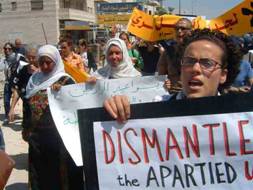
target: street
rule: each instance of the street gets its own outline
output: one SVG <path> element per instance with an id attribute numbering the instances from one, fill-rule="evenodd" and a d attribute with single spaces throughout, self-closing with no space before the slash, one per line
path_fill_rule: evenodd
<path id="1" fill-rule="evenodd" d="M 12 158 L 16 163 L 15 167 L 12 172 L 7 184 L 5 188 L 5 190 L 27 190 L 28 188 L 28 160 L 27 162 L 28 156 L 28 144 L 24 141 L 22 140 L 21 129 L 21 124 L 22 108 L 22 103 L 21 105 L 20 101 L 16 107 L 16 113 L 17 113 L 15 122 L 11 123 L 7 126 L 2 125 L 4 118 L 3 95 L 3 81 L 0 81 L 0 125 L 2 128 L 4 136 L 6 147 L 6 151 Z"/>

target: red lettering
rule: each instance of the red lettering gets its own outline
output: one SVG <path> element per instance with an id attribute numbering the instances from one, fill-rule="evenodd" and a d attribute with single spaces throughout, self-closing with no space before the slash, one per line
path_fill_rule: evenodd
<path id="1" fill-rule="evenodd" d="M 103 130 L 102 133 L 104 145 L 104 155 L 105 163 L 107 164 L 111 164 L 109 163 L 113 162 L 115 155 L 115 150 L 113 142 L 111 137 L 107 132 Z M 107 146 L 107 140 L 109 141 L 111 153 L 110 158 L 108 158 L 108 156 L 107 151 L 108 153 Z"/>
<path id="2" fill-rule="evenodd" d="M 239 121 L 238 122 L 239 133 L 240 139 L 240 151 L 241 155 L 252 154 L 253 154 L 253 150 L 246 150 L 246 146 L 245 145 L 246 143 L 250 143 L 251 142 L 250 139 L 244 139 L 244 136 L 243 129 L 241 128 L 246 127 L 244 126 L 250 122 L 247 120 L 241 120 Z"/>
<path id="3" fill-rule="evenodd" d="M 142 128 L 141 131 L 142 140 L 144 151 L 144 159 L 145 163 L 149 163 L 149 159 L 147 151 L 147 142 L 148 144 L 151 148 L 154 148 L 156 145 L 158 155 L 160 160 L 161 161 L 163 162 L 164 160 L 161 152 L 160 145 L 158 139 L 157 134 L 155 129 L 152 130 L 152 137 L 150 138 L 152 138 L 150 141 L 149 137 L 146 132 L 144 128 Z"/>
<path id="4" fill-rule="evenodd" d="M 128 159 L 130 163 L 134 165 L 139 163 L 141 160 L 140 156 L 138 155 L 134 149 L 130 144 L 127 138 L 127 133 L 130 131 L 132 131 L 136 137 L 137 135 L 136 131 L 132 128 L 128 128 L 124 133 L 124 138 L 126 143 L 129 148 L 133 153 L 137 159 L 135 162 L 134 160 L 130 158 Z"/>
<path id="5" fill-rule="evenodd" d="M 168 128 L 167 130 L 166 143 L 166 160 L 170 160 L 169 159 L 170 150 L 176 149 L 175 150 L 177 153 L 180 159 L 183 159 L 183 156 L 179 146 L 176 138 L 175 137 L 175 136 L 172 131 Z M 172 139 L 172 141 L 173 145 L 170 145 L 170 139 Z"/>
<path id="6" fill-rule="evenodd" d="M 121 136 L 119 131 L 117 131 L 118 146 L 119 158 L 120 163 L 123 164 L 124 163 L 123 158 L 122 152 L 121 141 Z"/>
<path id="7" fill-rule="evenodd" d="M 203 125 L 204 128 L 208 128 L 209 138 L 209 147 L 210 155 L 215 155 L 214 139 L 213 132 L 213 128 L 219 127 L 221 125 L 217 123 L 213 124 L 207 124 Z"/>
<path id="8" fill-rule="evenodd" d="M 192 125 L 193 133 L 193 141 L 192 139 L 187 128 L 185 127 L 183 127 L 184 143 L 185 145 L 186 157 L 190 157 L 189 145 L 190 145 L 193 151 L 193 153 L 197 156 L 195 157 L 200 157 L 199 143 L 197 130 L 197 126 L 194 124 Z"/>
<path id="9" fill-rule="evenodd" d="M 222 123 L 223 127 L 223 131 L 224 139 L 225 148 L 226 156 L 235 156 L 238 155 L 234 152 L 231 152 L 230 149 L 229 141 L 228 137 L 227 124 L 224 122 Z"/>
<path id="10" fill-rule="evenodd" d="M 249 165 L 248 161 L 245 161 L 244 164 L 245 176 L 247 180 L 252 180 L 253 178 L 253 171 L 252 169 L 251 174 L 250 176 L 249 169 Z"/>

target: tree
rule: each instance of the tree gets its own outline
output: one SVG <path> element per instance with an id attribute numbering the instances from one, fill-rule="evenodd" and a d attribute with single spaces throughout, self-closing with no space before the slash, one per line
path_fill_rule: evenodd
<path id="1" fill-rule="evenodd" d="M 168 14 L 168 12 L 165 8 L 161 6 L 157 6 L 156 9 L 156 10 L 155 14 L 160 16 L 166 14 Z"/>
<path id="2" fill-rule="evenodd" d="M 175 8 L 171 7 L 168 7 L 169 14 L 173 14 L 173 12 Z"/>

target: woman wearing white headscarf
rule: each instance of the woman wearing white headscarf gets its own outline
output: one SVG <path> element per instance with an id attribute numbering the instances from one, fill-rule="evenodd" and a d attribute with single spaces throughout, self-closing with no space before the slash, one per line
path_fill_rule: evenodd
<path id="1" fill-rule="evenodd" d="M 74 80 L 64 71 L 64 66 L 59 52 L 56 47 L 49 45 L 44 45 L 38 51 L 38 61 L 40 70 L 32 75 L 27 85 L 26 90 L 27 106 L 24 113 L 23 122 L 23 138 L 29 142 L 29 178 L 32 189 L 41 190 L 72 189 L 69 187 L 69 174 L 67 170 L 70 168 L 73 169 L 74 164 L 66 150 L 55 126 L 49 107 L 47 93 L 46 89 L 49 87 L 56 90 L 56 86 L 62 85 L 73 84 Z M 79 183 L 82 183 L 82 169 L 81 171 L 81 175 L 77 177 L 73 174 L 70 175 L 75 178 L 81 178 Z M 71 188 L 74 189 L 79 189 L 77 188 Z"/>
<path id="2" fill-rule="evenodd" d="M 94 75 L 99 79 L 100 78 L 107 78 L 111 79 L 124 78 L 130 78 L 137 77 L 141 76 L 141 73 L 135 69 L 132 63 L 132 61 L 128 53 L 128 51 L 126 45 L 124 41 L 118 38 L 112 38 L 107 42 L 105 52 L 106 59 L 105 60 L 105 67 L 102 68 L 96 71 Z"/>

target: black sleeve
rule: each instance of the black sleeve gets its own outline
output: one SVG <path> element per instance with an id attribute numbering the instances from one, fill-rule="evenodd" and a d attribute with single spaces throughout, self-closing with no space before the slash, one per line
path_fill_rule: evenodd
<path id="1" fill-rule="evenodd" d="M 32 128 L 31 115 L 32 115 L 31 112 L 30 107 L 28 103 L 28 99 L 24 99 L 23 102 L 23 114 L 22 127 L 23 129 L 27 129 Z"/>
<path id="2" fill-rule="evenodd" d="M 56 83 L 58 83 L 62 85 L 66 85 L 75 84 L 75 81 L 71 78 L 67 76 L 64 76 L 60 78 Z"/>

